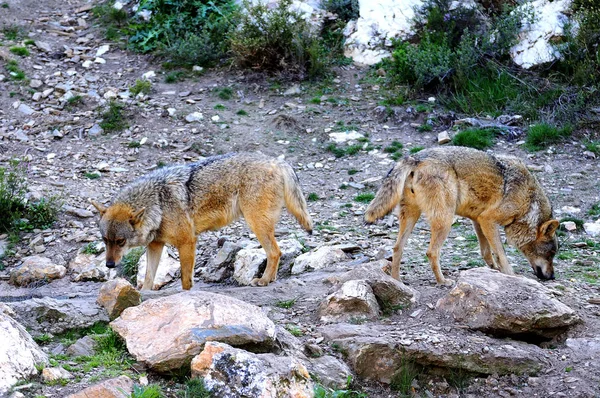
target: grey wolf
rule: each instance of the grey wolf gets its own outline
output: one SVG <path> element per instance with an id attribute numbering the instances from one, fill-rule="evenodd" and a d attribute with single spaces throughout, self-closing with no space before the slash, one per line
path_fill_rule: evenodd
<path id="1" fill-rule="evenodd" d="M 393 250 L 391 273 L 394 278 L 399 279 L 399 270 L 403 249 L 420 215 L 424 213 L 431 226 L 431 238 L 427 255 L 438 284 L 448 284 L 441 272 L 439 262 L 440 250 L 449 233 L 455 214 L 471 219 L 479 242 L 481 253 L 487 265 L 506 274 L 514 274 L 506 257 L 498 230 L 499 225 L 503 227 L 509 242 L 516 246 L 527 258 L 536 276 L 541 279 L 554 279 L 553 258 L 558 248 L 555 232 L 559 225 L 558 221 L 552 218 L 552 210 L 550 202 L 536 178 L 530 173 L 522 161 L 513 156 L 495 155 L 466 147 L 438 147 L 424 150 L 399 160 L 386 176 L 375 197 L 366 210 L 364 220 L 371 224 L 399 205 L 399 234 Z"/>
<path id="2" fill-rule="evenodd" d="M 267 266 L 261 278 L 254 278 L 252 285 L 265 286 L 276 279 L 279 260 L 281 253 L 274 236 L 275 225 L 279 218 L 284 204 L 307 232 L 312 233 L 312 221 L 295 172 L 288 163 L 256 153 L 233 153 L 210 157 L 196 163 L 161 168 L 139 178 L 123 188 L 109 207 L 91 202 L 100 213 L 99 229 L 106 246 L 106 265 L 110 268 L 117 266 L 128 247 L 147 246 L 147 269 L 142 289 L 151 289 L 164 245 L 169 243 L 178 249 L 181 267 L 182 287 L 186 290 L 191 289 L 195 260 L 197 235 L 204 231 L 221 228 L 243 216 L 267 254 Z"/>

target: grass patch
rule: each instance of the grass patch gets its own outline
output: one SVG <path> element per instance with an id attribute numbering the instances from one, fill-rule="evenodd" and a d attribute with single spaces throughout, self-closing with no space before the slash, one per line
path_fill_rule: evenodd
<path id="1" fill-rule="evenodd" d="M 403 144 L 398 141 L 393 141 L 389 146 L 385 147 L 383 151 L 391 154 L 395 153 L 399 151 L 403 148 Z"/>
<path id="2" fill-rule="evenodd" d="M 348 175 L 352 175 L 351 176 L 356 174 L 360 172 L 360 170 L 354 169 L 350 169 L 347 171 Z"/>
<path id="3" fill-rule="evenodd" d="M 227 87 L 226 87 L 219 90 L 218 91 L 217 95 L 220 99 L 225 100 L 229 100 L 231 99 L 233 95 L 233 91 L 231 88 Z"/>
<path id="4" fill-rule="evenodd" d="M 368 394 L 352 389 L 352 376 L 348 376 L 346 387 L 345 389 L 335 390 L 325 387 L 318 383 L 315 384 L 314 391 L 314 397 L 317 398 L 368 398 Z"/>
<path id="5" fill-rule="evenodd" d="M 139 141 L 132 141 L 128 143 L 127 142 L 127 147 L 130 148 L 140 148 L 141 146 L 141 142 Z"/>
<path id="6" fill-rule="evenodd" d="M 426 149 L 422 146 L 416 146 L 411 148 L 410 147 L 409 152 L 410 154 L 414 154 L 419 152 L 424 149 Z"/>
<path id="7" fill-rule="evenodd" d="M 572 127 L 566 127 L 560 128 L 544 123 L 531 126 L 528 130 L 525 142 L 525 147 L 531 151 L 536 151 L 544 149 L 553 144 L 556 144 L 560 142 L 571 135 L 572 131 Z"/>
<path id="8" fill-rule="evenodd" d="M 125 118 L 124 110 L 125 106 L 122 104 L 115 101 L 110 101 L 108 107 L 100 116 L 102 118 L 102 122 L 98 125 L 106 132 L 116 132 L 121 131 L 127 128 L 128 124 Z"/>
<path id="9" fill-rule="evenodd" d="M 92 179 L 99 179 L 101 176 L 101 174 L 97 172 L 85 172 L 84 175 L 85 178 Z"/>
<path id="10" fill-rule="evenodd" d="M 600 202 L 597 203 L 592 205 L 590 209 L 587 211 L 588 215 L 595 217 L 600 216 Z"/>
<path id="11" fill-rule="evenodd" d="M 403 354 L 400 366 L 392 376 L 390 384 L 390 388 L 394 391 L 399 392 L 400 396 L 406 397 L 413 396 L 414 392 L 412 385 L 413 382 L 421 372 L 421 368 Z"/>
<path id="12" fill-rule="evenodd" d="M 298 298 L 294 298 L 294 299 L 278 301 L 275 304 L 276 307 L 281 308 L 288 309 L 294 306 Z"/>
<path id="13" fill-rule="evenodd" d="M 213 393 L 209 390 L 208 390 L 203 379 L 201 378 L 194 378 L 186 380 L 184 390 L 177 392 L 177 398 L 213 398 Z"/>
<path id="14" fill-rule="evenodd" d="M 16 60 L 9 60 L 6 64 L 5 68 L 9 74 L 10 78 L 14 80 L 19 81 L 25 80 L 26 76 L 24 72 L 20 68 Z"/>
<path id="15" fill-rule="evenodd" d="M 135 83 L 132 87 L 129 88 L 129 91 L 135 96 L 136 96 L 141 93 L 144 95 L 148 95 L 151 91 L 152 87 L 152 83 L 150 81 L 143 79 L 137 79 Z"/>
<path id="16" fill-rule="evenodd" d="M 89 242 L 81 249 L 81 253 L 85 254 L 96 255 L 101 253 L 101 252 L 98 248 L 98 242 Z"/>
<path id="17" fill-rule="evenodd" d="M 372 193 L 368 192 L 370 193 L 362 193 L 355 196 L 354 201 L 361 203 L 369 203 L 374 199 L 375 195 L 376 194 Z"/>
<path id="18" fill-rule="evenodd" d="M 363 144 L 356 144 L 350 145 L 344 148 L 338 146 L 334 143 L 330 143 L 326 148 L 327 151 L 331 153 L 337 158 L 343 157 L 347 155 L 356 155 L 359 151 L 363 149 Z"/>
<path id="19" fill-rule="evenodd" d="M 237 111 L 236 114 L 242 116 L 247 116 L 248 114 L 248 112 L 242 109 L 241 109 Z"/>
<path id="20" fill-rule="evenodd" d="M 452 140 L 452 144 L 458 146 L 469 147 L 477 149 L 482 150 L 492 147 L 494 143 L 494 133 L 489 129 L 472 128 L 460 132 L 455 135 Z"/>
<path id="21" fill-rule="evenodd" d="M 131 394 L 131 398 L 160 398 L 164 397 L 161 386 L 157 384 L 151 384 L 147 386 L 143 386 L 135 385 L 133 386 L 133 390 Z"/>
<path id="22" fill-rule="evenodd" d="M 291 334 L 296 337 L 301 337 L 303 334 L 302 330 L 296 325 L 292 324 L 287 324 L 285 328 Z"/>
<path id="23" fill-rule="evenodd" d="M 53 340 L 53 337 L 51 335 L 44 333 L 44 334 L 36 336 L 33 336 L 34 341 L 40 345 L 45 345 L 49 343 Z"/>
<path id="24" fill-rule="evenodd" d="M 227 108 L 222 104 L 216 104 L 213 108 L 213 109 L 223 111 L 221 110 L 226 110 Z"/>
<path id="25" fill-rule="evenodd" d="M 79 105 L 83 103 L 83 97 L 80 95 L 76 95 L 69 97 L 67 100 L 67 107 L 74 107 Z"/>
<path id="26" fill-rule="evenodd" d="M 593 153 L 598 156 L 599 154 L 600 156 L 600 141 L 592 141 L 588 140 L 583 143 L 586 149 L 587 150 Z"/>
<path id="27" fill-rule="evenodd" d="M 13 41 L 17 40 L 21 38 L 25 35 L 24 29 L 21 27 L 17 25 L 7 25 L 9 26 L 4 26 L 1 30 L 6 40 L 10 40 Z"/>
<path id="28" fill-rule="evenodd" d="M 320 199 L 317 193 L 312 192 L 308 194 L 307 199 L 307 200 L 312 202 L 317 201 Z"/>
<path id="29" fill-rule="evenodd" d="M 24 57 L 29 56 L 30 54 L 29 50 L 25 47 L 17 46 L 12 46 L 14 47 L 10 47 L 9 50 L 10 52 L 19 56 Z"/>
<path id="30" fill-rule="evenodd" d="M 423 124 L 422 124 L 416 129 L 420 132 L 430 132 L 434 129 L 433 128 L 430 124 L 425 123 Z"/>
<path id="31" fill-rule="evenodd" d="M 165 75 L 165 83 L 170 83 L 168 84 L 174 83 L 185 80 L 185 72 L 181 71 L 171 71 Z"/>
<path id="32" fill-rule="evenodd" d="M 122 268 L 121 271 L 122 275 L 134 283 L 137 275 L 138 269 L 138 264 L 141 257 L 145 251 L 145 247 L 138 247 L 132 249 L 126 254 L 122 257 L 121 264 Z"/>

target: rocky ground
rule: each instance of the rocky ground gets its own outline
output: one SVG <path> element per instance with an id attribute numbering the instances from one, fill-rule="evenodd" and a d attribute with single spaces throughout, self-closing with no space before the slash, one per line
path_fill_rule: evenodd
<path id="1" fill-rule="evenodd" d="M 274 324 L 291 330 L 306 348 L 344 360 L 354 372 L 355 386 L 371 397 L 398 396 L 389 386 L 392 371 L 402 365 L 398 352 L 408 352 L 412 362 L 423 365 L 412 388 L 418 396 L 560 396 L 593 397 L 600 395 L 600 366 L 599 317 L 600 243 L 580 230 L 562 233 L 560 252 L 555 262 L 556 280 L 544 283 L 544 300 L 560 301 L 574 311 L 568 323 L 578 317 L 583 321 L 551 335 L 525 334 L 517 337 L 528 342 L 492 337 L 488 330 L 479 331 L 436 307 L 439 299 L 447 298 L 450 287 L 437 287 L 425 255 L 429 235 L 427 223 L 420 221 L 405 249 L 402 278 L 415 298 L 386 309 L 374 286 L 353 282 L 340 290 L 343 282 L 361 280 L 360 275 L 343 276 L 369 262 L 364 274 L 375 272 L 383 264 L 371 261 L 389 258 L 398 227 L 392 216 L 374 226 L 365 226 L 361 217 L 367 204 L 356 200 L 359 194 L 375 192 L 381 179 L 393 164 L 392 154 L 383 150 L 397 140 L 403 144 L 405 154 L 412 148 L 438 146 L 438 133 L 452 128 L 454 116 L 427 100 L 385 111 L 378 107 L 382 89 L 366 70 L 352 66 L 336 69 L 335 78 L 326 82 L 294 84 L 230 69 L 187 73 L 183 81 L 167 84 L 159 61 L 124 50 L 119 43 L 107 42 L 90 16 L 90 4 L 83 1 L 5 1 L 0 17 L 3 26 L 19 25 L 21 36 L 14 40 L 0 33 L 2 66 L 15 58 L 28 79 L 19 83 L 4 66 L 0 72 L 0 162 L 4 166 L 11 158 L 27 159 L 30 197 L 58 195 L 65 205 L 52 229 L 22 233 L 0 272 L 0 299 L 22 316 L 33 308 L 32 297 L 48 297 L 60 302 L 83 303 L 79 321 L 69 327 L 90 326 L 93 320 L 107 320 L 106 314 L 90 311 L 108 270 L 83 270 L 92 260 L 82 266 L 72 263 L 86 243 L 101 241 L 90 199 L 107 203 L 125 183 L 163 164 L 182 163 L 232 151 L 259 151 L 275 157 L 284 157 L 297 171 L 316 226 L 314 235 L 308 236 L 287 213 L 278 225 L 278 240 L 290 240 L 289 258 L 281 266 L 278 281 L 265 288 L 243 286 L 243 271 L 233 277 L 217 265 L 234 263 L 216 260 L 218 251 L 244 249 L 249 263 L 258 263 L 255 238 L 242 221 L 199 237 L 196 284 L 192 290 L 224 294 L 261 307 Z M 586 211 L 599 201 L 600 167 L 597 158 L 587 157 L 578 137 L 591 132 L 579 131 L 573 139 L 542 152 L 530 153 L 521 148 L 522 141 L 499 138 L 493 150 L 523 158 L 543 185 L 559 218 L 571 215 L 592 222 Z M 458 280 L 460 272 L 483 265 L 469 221 L 458 218 L 442 252 L 442 268 L 449 279 Z M 80 370 L 76 379 L 64 386 L 34 382 L 19 391 L 26 396 L 65 396 L 112 375 L 97 370 L 88 374 Z M 49 258 L 58 279 L 15 286 L 8 280 L 27 255 Z M 320 306 L 327 296 L 348 290 L 376 303 L 369 309 L 345 318 L 327 315 Z M 121 132 L 103 133 L 99 127 L 100 115 L 111 98 L 125 104 L 127 128 Z M 296 272 L 290 265 L 294 257 L 325 245 L 339 247 L 338 256 Z M 528 263 L 518 251 L 508 247 L 507 255 L 517 274 L 533 280 Z M 334 132 L 341 148 L 360 143 L 360 151 L 337 158 L 328 149 Z M 181 288 L 177 278 L 156 292 L 143 293 L 143 301 L 180 292 Z M 129 90 L 144 73 L 153 84 L 149 95 L 133 96 Z M 504 309 L 536 307 L 527 303 L 531 296 L 503 300 Z M 36 326 L 27 324 L 32 335 L 65 332 L 65 327 Z M 30 56 L 20 57 L 7 50 L 29 38 Z M 167 380 L 150 370 L 150 380 L 168 384 Z M 282 302 L 296 300 L 289 308 L 282 308 Z M 362 134 L 348 141 L 353 131 Z M 430 123 L 433 131 L 420 131 Z M 383 357 L 392 365 L 379 364 Z"/>

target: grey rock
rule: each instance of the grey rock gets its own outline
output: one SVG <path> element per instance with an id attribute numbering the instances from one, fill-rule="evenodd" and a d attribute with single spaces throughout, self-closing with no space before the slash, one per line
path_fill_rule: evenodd
<path id="1" fill-rule="evenodd" d="M 242 248 L 242 247 L 232 242 L 226 241 L 217 253 L 215 257 L 211 259 L 206 267 L 200 271 L 203 279 L 209 282 L 220 282 L 225 280 L 231 275 L 233 268 L 233 264 L 237 254 Z"/>
<path id="2" fill-rule="evenodd" d="M 22 113 L 26 115 L 31 115 L 36 111 L 33 109 L 29 106 L 26 104 L 22 103 L 18 106 L 17 110 Z"/>
<path id="3" fill-rule="evenodd" d="M 103 306 L 107 312 L 110 319 L 112 320 L 116 318 L 127 308 L 141 304 L 141 294 L 129 282 L 122 278 L 117 278 L 102 285 L 97 299 L 97 303 Z"/>
<path id="4" fill-rule="evenodd" d="M 98 344 L 96 340 L 91 336 L 87 335 L 79 339 L 74 343 L 67 348 L 66 353 L 71 356 L 75 357 L 82 356 L 90 356 L 95 354 L 95 348 Z"/>
<path id="5" fill-rule="evenodd" d="M 88 135 L 92 136 L 96 136 L 102 134 L 104 131 L 98 124 L 94 124 L 88 131 Z"/>
<path id="6" fill-rule="evenodd" d="M 346 254 L 340 249 L 334 246 L 321 246 L 315 251 L 308 252 L 298 256 L 294 262 L 291 272 L 293 274 L 298 274 L 310 270 L 317 270 L 325 268 L 330 265 L 341 261 L 347 259 Z"/>
<path id="7" fill-rule="evenodd" d="M 373 319 L 378 317 L 380 309 L 372 289 L 366 281 L 362 280 L 351 280 L 342 284 L 341 289 L 325 298 L 320 304 L 318 312 L 319 317 L 322 322 L 341 322 L 350 320 L 354 318 L 367 319 Z"/>
<path id="8" fill-rule="evenodd" d="M 19 286 L 25 286 L 34 283 L 41 282 L 45 283 L 54 279 L 58 279 L 64 277 L 66 273 L 66 269 L 64 266 L 55 264 L 48 258 L 37 256 L 30 256 L 23 259 L 23 263 L 18 267 L 12 270 L 10 274 L 10 283 Z"/>
<path id="9" fill-rule="evenodd" d="M 95 215 L 92 211 L 84 209 L 74 207 L 70 206 L 64 206 L 63 208 L 67 214 L 82 218 L 90 218 L 95 216 Z"/>

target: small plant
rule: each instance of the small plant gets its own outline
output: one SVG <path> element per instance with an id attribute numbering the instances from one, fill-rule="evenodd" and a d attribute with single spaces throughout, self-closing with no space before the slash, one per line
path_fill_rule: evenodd
<path id="1" fill-rule="evenodd" d="M 399 151 L 403 148 L 403 144 L 398 141 L 393 141 L 389 146 L 385 147 L 383 151 L 390 154 L 395 153 Z"/>
<path id="2" fill-rule="evenodd" d="M 227 87 L 220 89 L 217 94 L 220 99 L 225 100 L 229 100 L 232 98 L 233 92 L 231 88 Z"/>
<path id="3" fill-rule="evenodd" d="M 410 148 L 409 152 L 410 154 L 414 154 L 421 151 L 421 150 L 425 149 L 424 147 L 420 146 L 417 146 Z"/>
<path id="4" fill-rule="evenodd" d="M 302 336 L 303 334 L 302 330 L 296 325 L 292 324 L 287 324 L 285 328 L 290 332 L 293 336 L 298 337 Z"/>
<path id="5" fill-rule="evenodd" d="M 144 95 L 148 95 L 151 91 L 152 87 L 152 83 L 148 80 L 144 79 L 137 79 L 134 85 L 128 89 L 135 96 L 136 96 L 141 93 Z"/>
<path id="6" fill-rule="evenodd" d="M 226 110 L 227 108 L 222 104 L 216 104 L 213 108 L 213 109 L 218 110 Z"/>
<path id="7" fill-rule="evenodd" d="M 85 254 L 96 255 L 100 253 L 101 252 L 98 248 L 98 243 L 96 242 L 89 242 L 81 249 L 81 253 Z"/>
<path id="8" fill-rule="evenodd" d="M 122 273 L 124 277 L 134 280 L 137 275 L 138 269 L 138 264 L 141 257 L 145 253 L 145 248 L 141 247 L 131 249 L 127 254 L 126 253 L 123 257 L 121 261 L 122 269 Z"/>
<path id="9" fill-rule="evenodd" d="M 162 398 L 163 396 L 162 389 L 159 385 L 155 384 L 151 384 L 147 386 L 134 385 L 132 393 L 130 398 Z"/>
<path id="10" fill-rule="evenodd" d="M 25 79 L 25 74 L 20 68 L 16 60 L 9 60 L 6 64 L 5 68 L 9 73 L 11 79 L 15 80 L 20 81 Z"/>
<path id="11" fill-rule="evenodd" d="M 247 111 L 246 111 L 242 109 L 241 109 L 237 111 L 236 114 L 242 116 L 246 116 L 248 115 Z"/>
<path id="12" fill-rule="evenodd" d="M 528 131 L 525 142 L 525 147 L 531 151 L 536 151 L 541 150 L 553 144 L 559 143 L 565 138 L 570 136 L 572 131 L 571 127 L 558 128 L 545 123 L 544 123 L 531 126 Z"/>
<path id="13" fill-rule="evenodd" d="M 487 129 L 472 128 L 460 132 L 455 135 L 452 140 L 452 144 L 458 146 L 469 147 L 482 150 L 493 146 L 494 140 L 493 141 L 494 135 L 491 130 Z"/>
<path id="14" fill-rule="evenodd" d="M 128 148 L 140 148 L 141 146 L 141 142 L 139 141 L 132 141 L 127 144 Z"/>
<path id="15" fill-rule="evenodd" d="M 325 387 L 318 383 L 315 384 L 314 391 L 314 397 L 317 398 L 368 398 L 368 395 L 359 391 L 352 389 L 352 376 L 349 375 L 346 384 L 346 388 L 342 390 L 333 390 Z"/>
<path id="16" fill-rule="evenodd" d="M 69 97 L 67 100 L 67 106 L 69 107 L 73 107 L 83 103 L 83 97 L 80 95 L 76 95 Z"/>
<path id="17" fill-rule="evenodd" d="M 595 154 L 596 155 L 600 155 L 600 141 L 586 141 L 585 140 L 584 145 L 586 149 L 587 150 Z"/>
<path id="18" fill-rule="evenodd" d="M 83 176 L 89 179 L 99 179 L 101 176 L 101 174 L 97 172 L 85 172 Z"/>
<path id="19" fill-rule="evenodd" d="M 352 175 L 351 176 L 356 174 L 360 172 L 359 170 L 355 169 L 350 169 L 347 171 L 348 175 Z"/>
<path id="20" fill-rule="evenodd" d="M 128 127 L 123 110 L 124 110 L 125 106 L 115 101 L 110 101 L 108 107 L 101 115 L 102 121 L 99 125 L 106 132 L 115 132 L 123 130 Z"/>
<path id="21" fill-rule="evenodd" d="M 0 4 L 0 8 L 1 7 L 5 9 L 8 9 L 10 7 L 8 3 L 4 2 Z"/>
<path id="22" fill-rule="evenodd" d="M 10 52 L 19 56 L 24 57 L 29 56 L 30 54 L 29 50 L 25 47 L 18 46 L 14 46 L 9 48 Z"/>
<path id="23" fill-rule="evenodd" d="M 40 345 L 45 345 L 52 341 L 53 337 L 51 335 L 44 333 L 46 334 L 43 334 L 36 336 L 33 337 L 34 341 Z"/>
<path id="24" fill-rule="evenodd" d="M 429 124 L 426 123 L 422 124 L 416 129 L 420 132 L 429 132 L 433 130 L 433 127 Z"/>
<path id="25" fill-rule="evenodd" d="M 354 201 L 361 203 L 369 203 L 374 199 L 375 195 L 375 194 L 368 192 L 370 193 L 362 193 L 357 195 L 354 199 Z"/>
<path id="26" fill-rule="evenodd" d="M 281 308 L 288 309 L 294 306 L 298 298 L 292 298 L 294 299 L 279 301 L 278 300 L 275 304 L 276 307 Z"/>
<path id="27" fill-rule="evenodd" d="M 22 37 L 24 34 L 23 28 L 17 25 L 9 25 L 2 28 L 2 32 L 4 36 L 7 40 L 16 40 Z M 9 7 L 4 7 L 7 8 Z"/>
<path id="28" fill-rule="evenodd" d="M 174 71 L 167 73 L 165 76 L 165 82 L 168 83 L 177 83 L 175 82 L 183 81 L 185 77 L 185 72 L 181 71 Z"/>
<path id="29" fill-rule="evenodd" d="M 212 391 L 208 390 L 203 379 L 201 378 L 194 378 L 188 379 L 185 383 L 185 389 L 177 393 L 177 398 L 212 398 L 213 396 Z"/>
<path id="30" fill-rule="evenodd" d="M 414 362 L 407 358 L 405 353 L 403 353 L 401 360 L 400 366 L 393 375 L 391 379 L 390 386 L 391 390 L 398 391 L 403 396 L 412 396 L 413 390 L 412 384 L 415 379 L 420 373 L 420 369 Z"/>
<path id="31" fill-rule="evenodd" d="M 590 209 L 588 211 L 588 215 L 593 216 L 593 217 L 600 216 L 600 202 L 597 203 L 592 205 Z"/>
<path id="32" fill-rule="evenodd" d="M 28 39 L 24 40 L 23 44 L 27 46 L 33 46 L 35 45 L 35 41 L 31 39 Z"/>
<path id="33" fill-rule="evenodd" d="M 312 202 L 317 201 L 320 199 L 317 193 L 312 192 L 308 194 L 307 199 L 307 200 Z"/>

